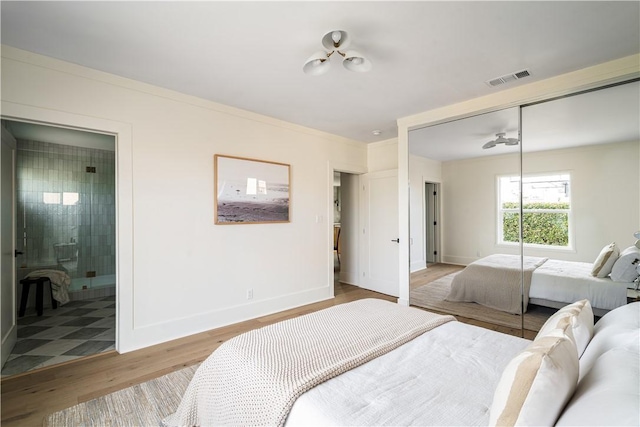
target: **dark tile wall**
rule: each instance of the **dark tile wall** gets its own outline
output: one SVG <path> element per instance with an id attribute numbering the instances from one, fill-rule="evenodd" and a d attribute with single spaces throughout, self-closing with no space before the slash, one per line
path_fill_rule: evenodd
<path id="1" fill-rule="evenodd" d="M 109 151 L 33 141 L 18 140 L 16 160 L 17 166 L 17 177 L 18 229 L 17 248 L 25 253 L 18 260 L 19 266 L 63 266 L 73 278 L 85 276 L 86 271 L 96 271 L 97 276 L 115 274 L 115 152 Z M 86 166 L 95 167 L 96 173 L 87 173 Z"/>

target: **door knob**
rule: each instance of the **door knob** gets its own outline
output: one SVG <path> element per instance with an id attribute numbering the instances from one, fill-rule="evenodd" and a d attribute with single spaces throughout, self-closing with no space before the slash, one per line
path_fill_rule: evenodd
<path id="1" fill-rule="evenodd" d="M 17 257 L 18 255 L 22 255 L 24 253 L 21 251 L 15 250 L 14 256 Z"/>
<path id="2" fill-rule="evenodd" d="M 393 239 L 390 241 L 395 242 L 399 243 L 400 241 L 399 237 L 398 239 Z"/>

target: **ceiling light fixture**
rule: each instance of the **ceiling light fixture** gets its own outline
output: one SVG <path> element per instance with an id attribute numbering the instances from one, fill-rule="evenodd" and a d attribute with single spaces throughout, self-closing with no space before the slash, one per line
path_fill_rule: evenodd
<path id="1" fill-rule="evenodd" d="M 350 43 L 350 39 L 346 31 L 338 30 L 327 32 L 322 38 L 322 44 L 326 51 L 318 51 L 308 58 L 303 67 L 303 71 L 307 74 L 312 75 L 320 75 L 326 73 L 330 67 L 330 58 L 333 53 L 337 53 L 344 58 L 343 65 L 347 70 L 357 72 L 366 72 L 372 69 L 372 63 L 360 53 L 354 50 L 345 50 Z"/>
<path id="2" fill-rule="evenodd" d="M 483 149 L 487 149 L 495 147 L 498 144 L 503 144 L 511 146 L 516 145 L 518 145 L 519 141 L 517 138 L 505 138 L 506 133 L 497 133 L 496 135 L 496 139 L 488 142 L 486 143 L 482 146 Z"/>
<path id="3" fill-rule="evenodd" d="M 372 133 L 373 135 L 378 136 L 382 134 L 382 131 L 380 130 L 373 130 Z"/>

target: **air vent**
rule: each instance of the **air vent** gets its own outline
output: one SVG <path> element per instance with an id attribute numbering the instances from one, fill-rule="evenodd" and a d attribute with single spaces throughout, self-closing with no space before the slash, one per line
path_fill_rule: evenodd
<path id="1" fill-rule="evenodd" d="M 497 86 L 527 77 L 531 75 L 528 70 L 523 70 L 509 74 L 496 78 L 486 81 L 489 86 L 493 87 Z"/>

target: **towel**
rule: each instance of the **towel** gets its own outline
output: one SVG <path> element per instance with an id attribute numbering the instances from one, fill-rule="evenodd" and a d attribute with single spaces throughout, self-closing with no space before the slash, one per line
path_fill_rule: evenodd
<path id="1" fill-rule="evenodd" d="M 33 271 L 25 276 L 25 278 L 34 278 L 47 277 L 51 283 L 53 298 L 62 305 L 68 303 L 69 301 L 68 289 L 71 283 L 71 278 L 66 272 L 59 270 L 47 269 Z"/>

